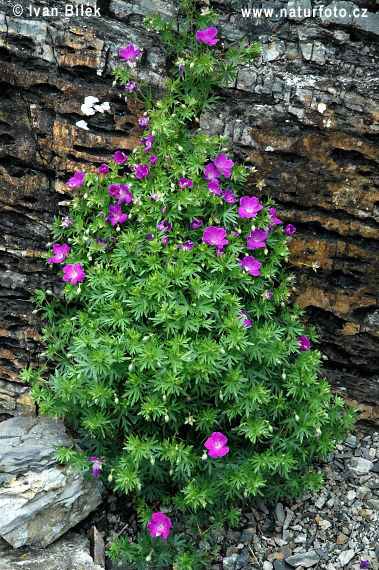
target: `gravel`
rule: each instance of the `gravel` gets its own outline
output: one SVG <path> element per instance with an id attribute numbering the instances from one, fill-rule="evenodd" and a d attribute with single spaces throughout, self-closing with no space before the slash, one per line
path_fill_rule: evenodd
<path id="1" fill-rule="evenodd" d="M 324 477 L 324 487 L 321 492 L 314 495 L 308 493 L 301 502 L 284 502 L 273 504 L 265 504 L 257 499 L 242 511 L 239 527 L 211 532 L 213 540 L 220 552 L 212 558 L 211 570 L 295 570 L 358 570 L 361 561 L 370 560 L 373 570 L 379 570 L 379 433 L 366 435 L 358 433 L 349 437 L 343 444 L 339 444 L 318 467 Z M 98 517 L 97 528 L 102 534 L 107 546 L 118 533 L 133 539 L 137 531 L 137 521 L 130 502 L 122 504 L 111 495 L 103 506 L 103 511 L 89 517 L 87 527 L 96 524 L 94 517 Z M 186 530 L 185 520 L 176 521 L 172 511 L 173 531 Z M 132 568 L 128 565 L 119 567 L 106 559 L 106 570 L 122 570 Z M 80 532 L 85 532 L 85 524 Z"/>

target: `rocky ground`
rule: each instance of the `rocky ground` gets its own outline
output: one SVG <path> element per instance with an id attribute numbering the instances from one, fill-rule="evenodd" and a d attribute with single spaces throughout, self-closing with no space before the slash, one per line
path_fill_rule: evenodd
<path id="1" fill-rule="evenodd" d="M 312 568 L 318 570 L 358 569 L 362 561 L 369 560 L 373 570 L 379 569 L 379 433 L 368 435 L 357 432 L 336 448 L 320 466 L 324 476 L 325 489 L 315 496 L 308 494 L 302 502 L 285 504 L 267 505 L 257 501 L 244 512 L 239 529 L 218 531 L 214 537 L 219 547 L 219 553 L 213 560 L 212 570 L 284 570 Z M 136 532 L 136 522 L 130 505 L 126 504 L 121 507 L 114 496 L 110 496 L 104 504 L 75 530 L 84 534 L 95 525 L 105 539 L 105 547 L 119 534 L 123 537 L 126 533 L 132 539 Z M 107 570 L 128 570 L 131 566 L 112 564 L 107 558 L 105 563 Z M 182 525 L 174 522 L 173 531 L 181 529 Z"/>

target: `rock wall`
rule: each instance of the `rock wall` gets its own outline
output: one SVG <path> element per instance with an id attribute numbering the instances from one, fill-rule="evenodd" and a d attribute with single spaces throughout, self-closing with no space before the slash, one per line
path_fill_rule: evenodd
<path id="1" fill-rule="evenodd" d="M 270 194 L 277 200 L 281 218 L 299 229 L 290 242 L 291 262 L 298 276 L 297 300 L 305 309 L 308 320 L 316 325 L 321 336 L 321 349 L 329 356 L 325 369 L 331 384 L 361 404 L 364 418 L 374 419 L 379 393 L 375 364 L 378 360 L 375 261 L 377 257 L 377 195 L 374 177 L 379 152 L 375 146 L 375 82 L 378 76 L 375 49 L 379 26 L 378 16 L 374 16 L 374 0 L 326 2 L 338 16 L 303 17 L 303 8 L 317 8 L 317 2 L 309 0 L 254 2 L 254 7 L 273 8 L 272 16 L 242 17 L 244 2 L 225 0 L 210 3 L 219 15 L 217 25 L 228 44 L 244 37 L 248 41 L 261 41 L 262 54 L 252 67 L 241 69 L 236 83 L 222 93 L 216 111 L 202 115 L 201 126 L 208 132 L 226 133 L 232 141 L 236 159 L 250 157 L 257 170 L 249 179 L 249 191 L 257 193 L 254 183 L 264 177 L 266 185 L 258 195 Z M 75 170 L 92 170 L 110 159 L 116 149 L 130 150 L 140 139 L 135 125 L 142 108 L 124 99 L 112 84 L 112 70 L 118 61 L 118 49 L 130 43 L 144 49 L 138 76 L 153 86 L 157 95 L 164 90 L 167 56 L 157 37 L 143 28 L 142 19 L 147 11 L 175 14 L 175 4 L 149 0 L 117 0 L 98 2 L 101 17 L 64 17 L 64 2 L 31 5 L 41 10 L 30 14 L 29 2 L 19 1 L 24 13 L 18 17 L 13 14 L 14 4 L 0 0 L 0 197 L 1 219 L 0 248 L 0 296 L 2 308 L 0 319 L 0 410 L 7 415 L 28 411 L 32 403 L 18 373 L 25 364 L 38 363 L 41 346 L 39 334 L 40 326 L 28 298 L 35 289 L 43 284 L 54 290 L 60 284 L 42 257 L 49 239 L 49 229 L 54 215 L 63 214 L 71 196 L 64 183 Z M 80 107 L 88 94 L 110 103 L 110 111 L 84 117 Z M 42 16 L 42 7 L 59 10 L 57 15 Z M 349 15 L 355 8 L 355 18 L 337 14 L 342 7 Z M 75 125 L 83 118 L 88 124 L 88 131 Z M 287 18 L 278 11 L 287 8 Z M 74 2 L 75 10 L 83 5 Z"/>

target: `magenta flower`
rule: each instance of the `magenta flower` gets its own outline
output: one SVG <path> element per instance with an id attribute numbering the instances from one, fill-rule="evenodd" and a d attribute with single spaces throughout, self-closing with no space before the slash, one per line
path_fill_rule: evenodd
<path id="1" fill-rule="evenodd" d="M 214 226 L 210 226 L 206 228 L 202 237 L 203 242 L 218 248 L 224 248 L 222 247 L 229 242 L 225 239 L 226 235 L 226 230 L 223 228 L 218 228 Z"/>
<path id="2" fill-rule="evenodd" d="M 100 476 L 100 472 L 102 467 L 103 459 L 100 459 L 96 457 L 90 457 L 88 460 L 88 462 L 92 462 L 93 463 L 92 472 L 94 476 Z"/>
<path id="3" fill-rule="evenodd" d="M 149 152 L 155 140 L 153 135 L 149 133 L 147 136 L 141 139 L 140 140 L 141 144 L 143 144 L 145 148 L 145 152 Z"/>
<path id="4" fill-rule="evenodd" d="M 117 224 L 125 222 L 127 219 L 127 214 L 123 214 L 120 205 L 115 205 L 117 206 L 109 206 L 109 214 L 107 218 L 106 217 L 106 221 L 111 223 L 112 227 Z"/>
<path id="5" fill-rule="evenodd" d="M 184 70 L 184 64 L 180 64 L 178 69 L 181 74 Z"/>
<path id="6" fill-rule="evenodd" d="M 54 244 L 56 245 L 53 245 L 54 256 L 49 259 L 48 262 L 50 264 L 55 263 L 59 263 L 63 262 L 66 258 L 70 250 L 70 247 L 66 244 L 62 245 L 58 244 Z"/>
<path id="7" fill-rule="evenodd" d="M 157 228 L 159 231 L 163 231 L 163 233 L 167 233 L 168 232 L 172 229 L 172 225 L 168 222 L 164 220 L 162 220 L 162 221 L 158 223 Z"/>
<path id="8" fill-rule="evenodd" d="M 125 49 L 120 49 L 119 52 L 120 57 L 122 61 L 131 61 L 136 57 L 140 56 L 141 51 L 137 49 L 132 45 L 128 45 Z"/>
<path id="9" fill-rule="evenodd" d="M 121 165 L 128 161 L 128 158 L 126 154 L 121 151 L 116 151 L 116 152 L 114 155 L 114 162 L 119 164 Z"/>
<path id="10" fill-rule="evenodd" d="M 239 232 L 235 231 L 231 231 L 231 235 L 235 236 L 233 237 L 237 237 L 241 234 Z"/>
<path id="11" fill-rule="evenodd" d="M 146 164 L 139 164 L 135 172 L 136 178 L 141 179 L 148 177 L 150 173 L 150 167 Z"/>
<path id="12" fill-rule="evenodd" d="M 222 247 L 223 248 L 216 247 L 216 252 L 217 256 L 220 256 L 224 254 L 225 252 L 224 248 Z"/>
<path id="13" fill-rule="evenodd" d="M 291 235 L 295 233 L 296 232 L 296 228 L 291 224 L 289 224 L 285 227 L 284 231 L 287 235 Z"/>
<path id="14" fill-rule="evenodd" d="M 154 239 L 154 235 L 150 233 L 146 235 L 146 240 L 148 241 L 152 241 Z"/>
<path id="15" fill-rule="evenodd" d="M 119 185 L 111 184 L 108 188 L 108 193 L 113 197 L 118 197 L 120 189 L 120 187 Z"/>
<path id="16" fill-rule="evenodd" d="M 201 43 L 205 43 L 209 46 L 212 46 L 216 44 L 219 40 L 219 39 L 215 37 L 217 35 L 218 31 L 216 28 L 212 27 L 210 28 L 196 31 L 196 40 Z"/>
<path id="17" fill-rule="evenodd" d="M 213 432 L 210 438 L 206 440 L 204 445 L 208 450 L 208 455 L 213 458 L 226 455 L 229 451 L 229 447 L 225 445 L 229 439 L 220 432 Z"/>
<path id="18" fill-rule="evenodd" d="M 204 171 L 204 176 L 207 180 L 211 180 L 220 176 L 220 173 L 212 162 L 206 165 Z"/>
<path id="19" fill-rule="evenodd" d="M 216 178 L 214 178 L 210 180 L 207 186 L 207 187 L 210 191 L 212 193 L 217 196 L 221 196 L 223 191 L 221 187 L 219 187 L 219 180 Z"/>
<path id="20" fill-rule="evenodd" d="M 190 229 L 192 229 L 192 230 L 200 228 L 203 224 L 202 220 L 199 218 L 195 217 L 191 220 L 190 225 Z"/>
<path id="21" fill-rule="evenodd" d="M 249 328 L 252 326 L 252 322 L 247 316 L 247 311 L 245 310 L 241 310 L 241 313 L 242 315 L 238 317 L 241 320 L 245 315 L 244 324 L 245 328 Z"/>
<path id="22" fill-rule="evenodd" d="M 363 569 L 369 568 L 370 564 L 370 561 L 369 560 L 365 560 L 360 562 L 360 567 L 358 568 Z"/>
<path id="23" fill-rule="evenodd" d="M 162 242 L 165 246 L 168 242 L 168 238 L 166 237 L 165 237 L 163 239 L 162 237 Z"/>
<path id="24" fill-rule="evenodd" d="M 309 339 L 305 336 L 300 336 L 295 339 L 300 342 L 300 349 L 301 351 L 305 351 L 309 349 L 310 347 L 310 343 Z"/>
<path id="25" fill-rule="evenodd" d="M 256 231 L 251 232 L 247 238 L 247 244 L 249 248 L 253 250 L 261 248 L 266 246 L 266 244 L 264 240 L 268 237 L 268 233 L 263 230 L 259 229 L 255 230 Z"/>
<path id="26" fill-rule="evenodd" d="M 267 299 L 270 299 L 274 297 L 274 295 L 272 291 L 271 290 L 267 290 L 266 295 L 265 295 Z"/>
<path id="27" fill-rule="evenodd" d="M 85 278 L 85 274 L 84 272 L 81 264 L 75 264 L 73 265 L 69 264 L 64 267 L 63 268 L 64 275 L 63 277 L 63 281 L 69 281 L 74 285 L 75 285 L 79 282 L 83 281 Z"/>
<path id="28" fill-rule="evenodd" d="M 146 130 L 149 124 L 150 124 L 150 120 L 148 116 L 147 115 L 143 115 L 138 121 L 138 127 L 142 130 Z"/>
<path id="29" fill-rule="evenodd" d="M 129 92 L 135 91 L 134 92 L 138 91 L 138 87 L 137 84 L 129 80 L 126 84 L 125 86 L 125 90 Z"/>
<path id="30" fill-rule="evenodd" d="M 152 202 L 157 200 L 159 196 L 159 194 L 153 194 L 151 195 L 150 196 L 150 201 Z"/>
<path id="31" fill-rule="evenodd" d="M 81 172 L 75 172 L 74 176 L 71 178 L 66 182 L 66 186 L 70 187 L 71 188 L 77 188 L 81 187 L 84 181 L 85 175 L 85 173 Z"/>
<path id="32" fill-rule="evenodd" d="M 186 240 L 182 246 L 182 244 L 178 244 L 178 250 L 184 249 L 190 252 L 194 245 L 194 242 L 189 240 Z"/>
<path id="33" fill-rule="evenodd" d="M 159 156 L 151 154 L 149 157 L 149 162 L 152 164 L 156 164 L 158 157 Z"/>
<path id="34" fill-rule="evenodd" d="M 152 514 L 152 517 L 146 528 L 150 531 L 150 535 L 154 538 L 158 536 L 161 536 L 163 540 L 167 539 L 172 524 L 169 518 L 161 512 L 156 512 Z"/>
<path id="35" fill-rule="evenodd" d="M 255 260 L 253 256 L 245 256 L 243 260 L 238 260 L 237 263 L 239 263 L 244 271 L 249 272 L 250 275 L 259 276 L 260 274 L 260 270 L 261 264 L 259 261 Z"/>
<path id="36" fill-rule="evenodd" d="M 224 201 L 230 204 L 234 204 L 235 203 L 238 201 L 237 197 L 232 192 L 230 189 L 226 189 L 223 195 L 223 197 Z"/>
<path id="37" fill-rule="evenodd" d="M 182 189 L 193 186 L 193 181 L 190 179 L 184 177 L 179 179 L 178 182 L 180 189 Z"/>
<path id="38" fill-rule="evenodd" d="M 162 214 L 165 214 L 167 209 L 167 207 L 165 204 L 162 208 Z"/>
<path id="39" fill-rule="evenodd" d="M 268 231 L 271 232 L 273 231 L 275 225 L 279 225 L 282 224 L 282 220 L 276 217 L 276 208 L 270 208 L 269 213 L 271 221 L 270 221 L 268 225 L 269 227 Z"/>
<path id="40" fill-rule="evenodd" d="M 68 228 L 72 225 L 72 221 L 70 216 L 65 217 L 61 218 L 61 227 Z"/>
<path id="41" fill-rule="evenodd" d="M 238 213 L 241 218 L 248 218 L 255 217 L 259 211 L 264 207 L 259 204 L 259 198 L 255 197 L 244 196 L 244 197 L 240 199 L 240 206 L 238 210 Z"/>
<path id="42" fill-rule="evenodd" d="M 109 171 L 109 167 L 108 165 L 103 163 L 103 165 L 102 163 L 98 169 L 98 173 L 101 174 L 107 174 Z"/>
<path id="43" fill-rule="evenodd" d="M 132 194 L 128 186 L 121 183 L 119 189 L 117 205 L 121 205 L 123 203 L 127 203 L 129 204 L 132 200 Z"/>
<path id="44" fill-rule="evenodd" d="M 231 175 L 231 169 L 234 165 L 233 161 L 227 159 L 225 154 L 221 153 L 217 155 L 216 159 L 212 160 L 212 161 L 217 169 L 225 178 L 229 178 Z"/>

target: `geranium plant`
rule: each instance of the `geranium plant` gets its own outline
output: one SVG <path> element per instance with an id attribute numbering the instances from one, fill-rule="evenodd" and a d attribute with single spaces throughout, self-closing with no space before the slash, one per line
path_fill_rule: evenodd
<path id="1" fill-rule="evenodd" d="M 187 551 L 160 506 L 166 504 L 195 521 L 233 521 L 239 516 L 234 508 L 259 495 L 267 502 L 320 489 L 323 476 L 312 467 L 312 461 L 327 454 L 346 434 L 354 416 L 338 397 L 332 397 L 326 380 L 319 374 L 322 356 L 317 348 L 315 330 L 302 326 L 300 308 L 289 301 L 294 279 L 285 266 L 289 253 L 286 240 L 296 229 L 291 223 L 284 229 L 272 199 L 262 200 L 246 184 L 250 168 L 234 162 L 226 137 L 207 136 L 197 129 L 201 112 L 214 106 L 217 89 L 230 85 L 240 65 L 249 65 L 259 51 L 257 44 L 223 47 L 212 10 L 196 13 L 193 3 L 187 0 L 181 4 L 181 25 L 160 17 L 146 18 L 146 28 L 160 32 L 174 66 L 168 79 L 165 97 L 156 102 L 138 79 L 138 62 L 143 47 L 130 45 L 120 49 L 121 65 L 115 71 L 116 80 L 126 89 L 126 97 L 142 97 L 148 107 L 137 123 L 142 134 L 141 145 L 128 155 L 120 148 L 108 164 L 99 165 L 97 173 L 77 173 L 66 183 L 77 190 L 68 216 L 56 219 L 53 232 L 53 254 L 47 253 L 48 263 L 58 268 L 57 278 L 66 282 L 61 296 L 39 289 L 33 298 L 47 325 L 43 330 L 47 361 L 54 371 L 25 371 L 24 375 L 33 381 L 33 394 L 41 413 L 60 418 L 78 434 L 83 452 L 73 449 L 60 449 L 59 459 L 105 479 L 116 493 L 134 495 L 142 526 L 138 545 L 119 538 L 111 549 L 112 556 L 143 565 L 167 564 L 174 544 L 178 555 L 176 568 L 196 567 L 195 553 Z"/>

